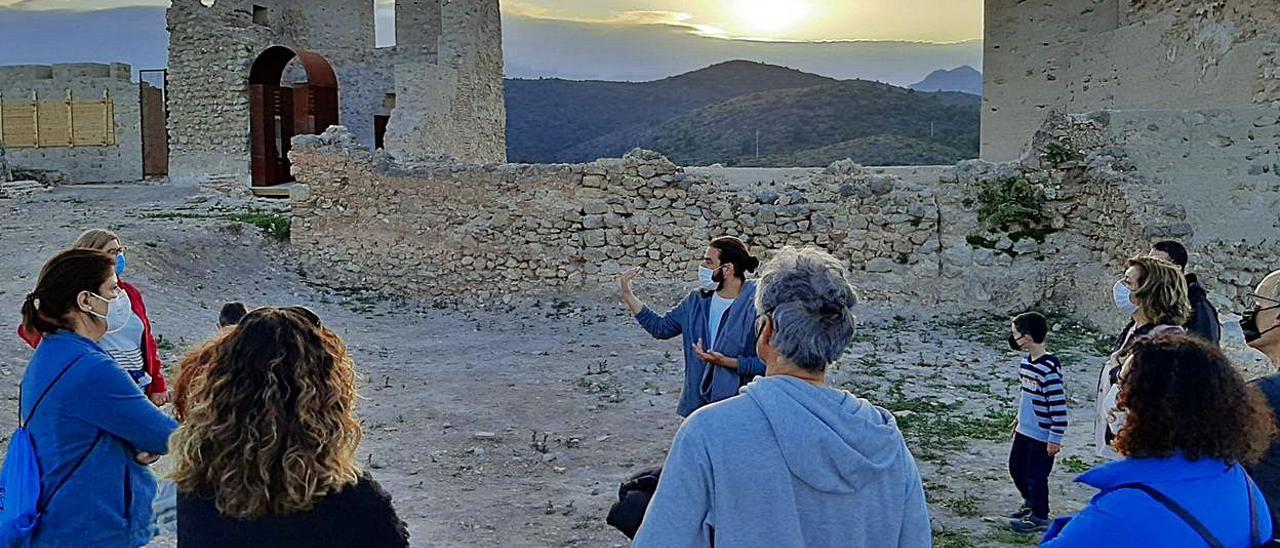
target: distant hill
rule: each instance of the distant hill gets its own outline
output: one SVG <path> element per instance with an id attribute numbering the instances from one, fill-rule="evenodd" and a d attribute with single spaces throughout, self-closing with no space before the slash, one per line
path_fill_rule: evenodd
<path id="1" fill-rule="evenodd" d="M 787 68 L 745 61 L 731 61 L 663 80 L 639 83 L 554 80 L 507 80 L 508 156 L 512 162 L 579 162 L 619 156 L 636 147 L 654 149 L 685 165 L 778 166 L 822 166 L 846 157 L 871 165 L 913 165 L 950 163 L 977 156 L 980 96 L 953 91 L 926 93 L 864 80 L 840 81 Z"/>
<path id="2" fill-rule="evenodd" d="M 949 70 L 938 70 L 931 73 L 923 80 L 908 87 L 920 91 L 954 91 L 972 94 L 981 96 L 983 89 L 983 74 L 970 66 L 966 65 Z"/>
<path id="3" fill-rule="evenodd" d="M 895 165 L 946 163 L 978 156 L 979 107 L 975 100 L 960 105 L 961 95 L 918 92 L 875 82 L 852 80 L 799 89 L 775 90 L 750 94 L 690 112 L 637 133 L 595 140 L 573 150 L 580 157 L 589 149 L 604 152 L 610 157 L 637 145 L 664 153 L 678 164 L 703 165 L 718 163 L 726 165 L 821 166 L 847 156 L 866 164 Z"/>
<path id="4" fill-rule="evenodd" d="M 562 162 L 592 160 L 599 157 L 599 146 L 585 143 L 626 141 L 632 135 L 648 130 L 654 125 L 700 108 L 752 93 L 770 90 L 810 87 L 837 82 L 836 80 L 787 68 L 744 61 L 730 61 L 692 72 L 660 80 L 639 83 L 550 79 L 529 80 L 513 79 L 506 80 L 507 135 L 509 160 L 517 162 Z"/>

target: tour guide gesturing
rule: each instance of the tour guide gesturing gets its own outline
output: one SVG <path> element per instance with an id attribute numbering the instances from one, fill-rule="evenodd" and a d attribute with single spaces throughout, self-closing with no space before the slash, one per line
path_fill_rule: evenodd
<path id="1" fill-rule="evenodd" d="M 621 277 L 622 297 L 640 325 L 654 337 L 663 340 L 682 335 L 685 364 L 685 381 L 677 413 L 682 417 L 687 416 L 700 407 L 736 395 L 740 387 L 765 372 L 765 364 L 756 356 L 754 334 L 756 281 L 746 281 L 746 273 L 759 269 L 760 261 L 749 253 L 746 245 L 739 238 L 725 236 L 714 239 L 704 254 L 699 271 L 699 289 L 693 291 L 675 308 L 663 315 L 656 314 L 635 296 L 631 284 L 640 272 L 634 268 Z"/>

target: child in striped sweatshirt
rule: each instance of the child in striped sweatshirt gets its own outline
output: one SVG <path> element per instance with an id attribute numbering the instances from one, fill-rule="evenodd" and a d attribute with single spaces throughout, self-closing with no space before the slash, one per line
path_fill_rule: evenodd
<path id="1" fill-rule="evenodd" d="M 1045 345 L 1048 327 L 1045 317 L 1033 311 L 1014 317 L 1008 342 L 1013 351 L 1026 351 L 1019 368 L 1020 390 L 1018 410 L 1009 462 L 1010 474 L 1023 499 L 1022 509 L 1010 516 L 1009 525 L 1013 530 L 1024 533 L 1045 531 L 1049 523 L 1048 479 L 1068 424 L 1067 403 L 1060 361 L 1057 357 L 1047 352 Z"/>

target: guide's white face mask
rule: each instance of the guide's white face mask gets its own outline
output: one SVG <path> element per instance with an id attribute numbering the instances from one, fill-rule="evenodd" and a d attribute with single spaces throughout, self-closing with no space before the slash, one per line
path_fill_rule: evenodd
<path id="1" fill-rule="evenodd" d="M 709 291 L 714 291 L 719 289 L 720 283 L 714 280 L 715 272 L 720 269 L 711 269 L 704 266 L 699 266 L 699 286 L 703 289 Z"/>

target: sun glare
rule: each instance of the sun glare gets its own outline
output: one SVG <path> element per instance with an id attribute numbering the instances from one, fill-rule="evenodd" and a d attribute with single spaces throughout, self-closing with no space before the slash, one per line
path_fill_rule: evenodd
<path id="1" fill-rule="evenodd" d="M 734 0 L 734 10 L 744 27 L 754 32 L 770 34 L 777 33 L 788 30 L 804 20 L 809 15 L 811 7 L 806 0 Z"/>

